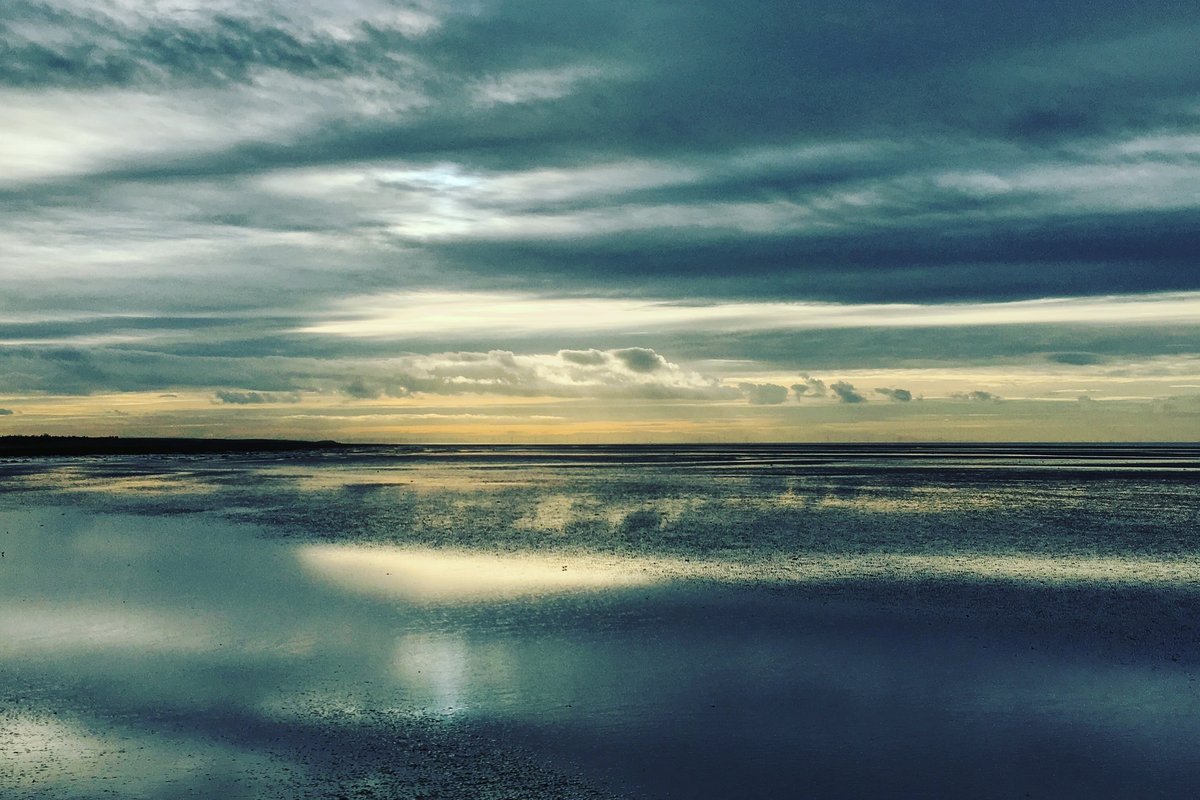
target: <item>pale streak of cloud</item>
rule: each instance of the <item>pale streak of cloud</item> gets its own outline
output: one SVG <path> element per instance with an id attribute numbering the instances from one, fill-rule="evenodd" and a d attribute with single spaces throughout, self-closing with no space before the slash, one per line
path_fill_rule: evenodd
<path id="1" fill-rule="evenodd" d="M 671 330 L 693 327 L 704 330 L 740 330 L 937 327 L 1048 324 L 1079 324 L 1172 325 L 1200 323 L 1200 292 L 1164 293 L 1150 295 L 1044 299 L 994 303 L 918 304 L 866 304 L 737 302 L 697 305 L 614 298 L 549 298 L 518 294 L 425 292 L 368 297 L 344 302 L 325 319 L 299 328 L 295 332 L 348 337 L 379 338 L 434 335 L 447 333 L 518 332 L 622 331 Z"/>
<path id="2" fill-rule="evenodd" d="M 393 86 L 371 78 L 345 77 L 309 81 L 275 70 L 259 74 L 250 85 L 220 89 L 188 88 L 169 91 L 109 89 L 100 91 L 60 90 L 33 92 L 22 89 L 0 89 L 0 101 L 5 109 L 5 124 L 0 127 L 0 185 L 13 186 L 118 168 L 126 164 L 222 151 L 250 141 L 288 141 L 316 129 L 324 121 L 346 114 L 365 118 L 386 117 L 419 107 L 428 102 L 420 90 L 409 86 Z M 214 114 L 216 108 L 227 108 L 232 113 Z"/>
<path id="3" fill-rule="evenodd" d="M 1033 200 L 1009 209 L 1008 215 L 1021 217 L 1044 213 L 1162 210 L 1193 207 L 1197 199 L 1196 187 L 1200 169 L 1196 165 L 1175 160 L 1161 162 L 1148 160 L 1155 155 L 1186 156 L 1192 153 L 1180 147 L 1194 144 L 1175 136 L 1171 141 L 1160 141 L 1165 150 L 1155 151 L 1153 142 L 1126 142 L 1113 148 L 1122 155 L 1142 157 L 1133 162 L 1075 164 L 1050 162 L 1010 172 L 953 172 L 934 176 L 934 185 L 943 190 L 960 191 L 968 195 L 984 198 L 1012 195 Z M 1130 149 L 1121 150 L 1122 144 Z"/>
<path id="4" fill-rule="evenodd" d="M 1182 209 L 1194 206 L 1200 167 L 1178 157 L 1165 161 L 1149 150 L 1134 162 L 1101 149 L 1080 155 L 1082 162 L 1047 161 L 1017 169 L 910 171 L 894 177 L 850 182 L 835 188 L 823 187 L 768 199 L 671 202 L 611 201 L 642 189 L 693 186 L 723 173 L 750 175 L 767 167 L 780 171 L 837 163 L 838 149 L 814 147 L 732 153 L 716 172 L 710 164 L 645 160 L 506 173 L 472 170 L 456 164 L 398 166 L 388 171 L 365 165 L 338 168 L 326 177 L 320 169 L 276 172 L 263 179 L 263 186 L 280 194 L 357 200 L 375 221 L 399 239 L 428 243 L 467 240 L 567 240 L 581 236 L 655 230 L 735 231 L 753 235 L 786 233 L 821 236 L 831 232 L 892 225 L 896 218 L 932 221 L 983 213 L 954 206 L 954 211 L 939 210 L 939 203 L 966 198 L 989 203 L 987 214 L 999 219 L 1016 220 L 1045 215 Z M 606 201 L 598 207 L 550 209 L 556 201 Z M 888 152 L 884 143 L 852 145 L 870 155 Z"/>
<path id="5" fill-rule="evenodd" d="M 582 81 L 593 80 L 611 76 L 613 69 L 578 65 L 570 65 L 555 69 L 515 71 L 489 77 L 476 83 L 471 92 L 473 102 L 480 107 L 528 103 L 532 101 L 556 99 L 572 93 L 576 85 Z"/>

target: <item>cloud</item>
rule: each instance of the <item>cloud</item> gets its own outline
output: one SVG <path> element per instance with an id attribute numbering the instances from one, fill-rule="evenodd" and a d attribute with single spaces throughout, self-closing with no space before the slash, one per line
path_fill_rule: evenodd
<path id="1" fill-rule="evenodd" d="M 336 13 L 329 16 L 324 27 L 314 18 L 305 19 L 299 6 L 276 5 L 257 15 L 246 10 L 193 8 L 187 15 L 147 8 L 128 14 L 113 7 L 96 9 L 80 3 L 74 10 L 68 2 L 53 10 L 37 3 L 16 1 L 3 26 L 10 44 L 0 61 L 0 82 L 22 87 L 84 88 L 194 84 L 208 86 L 250 82 L 262 71 L 315 76 L 391 72 L 402 68 L 403 59 L 386 59 L 388 51 L 402 50 L 419 28 L 394 15 L 389 19 L 360 16 L 339 27 Z M 426 29 L 436 26 L 436 19 L 427 17 Z M 358 13 L 367 12 L 366 5 L 356 4 Z"/>
<path id="2" fill-rule="evenodd" d="M 620 397 L 654 399 L 686 398 L 701 399 L 727 399 L 740 394 L 718 380 L 681 367 L 649 348 L 624 348 L 605 351 L 583 351 L 590 354 L 582 359 L 577 351 L 559 351 L 553 355 L 517 354 L 510 351 L 465 352 L 407 356 L 389 361 L 380 391 L 384 394 L 402 396 L 412 393 L 447 394 L 477 393 L 509 395 L 576 397 Z"/>
<path id="3" fill-rule="evenodd" d="M 656 298 L 567 298 L 519 293 L 417 292 L 356 298 L 338 303 L 316 322 L 296 328 L 297 333 L 364 338 L 399 338 L 423 333 L 529 333 L 543 331 L 624 331 L 632 329 L 662 332 L 685 328 L 713 331 L 812 330 L 888 328 L 909 329 L 1058 325 L 1063 326 L 1110 324 L 1171 327 L 1200 325 L 1200 292 L 1154 294 L 1135 297 L 1060 298 L 998 303 L 875 303 L 863 304 L 771 301 L 719 301 L 682 303 Z M 650 370 L 655 365 L 645 354 L 634 348 L 619 357 Z M 575 353 L 572 358 L 595 357 Z"/>
<path id="4" fill-rule="evenodd" d="M 797 39 L 788 41 L 714 3 L 705 13 L 586 10 L 595 37 L 580 38 L 574 16 L 553 5 L 482 3 L 470 13 L 423 8 L 427 23 L 391 23 L 376 4 L 349 3 L 328 21 L 277 3 L 264 12 L 93 11 L 89 5 L 21 3 L 6 18 L 6 107 L 21 120 L 4 174 L 11 179 L 0 290 L 42 309 L 75 303 L 44 270 L 96 276 L 106 260 L 138 264 L 138 275 L 113 274 L 85 289 L 124 310 L 148 300 L 191 307 L 306 307 L 343 297 L 347 287 L 535 290 L 551 281 L 571 296 L 686 301 L 736 298 L 921 302 L 909 324 L 926 324 L 946 302 L 1195 289 L 1194 126 L 1184 108 L 1191 24 L 1158 7 L 1134 16 L 1116 7 L 1059 36 L 1051 53 L 1030 31 L 995 21 L 1008 40 L 971 33 L 921 25 L 939 56 L 912 61 L 913 41 L 859 12 L 804 15 L 776 6 L 764 18 L 794 18 Z M 1063 105 L 1063 85 L 1089 87 L 1124 106 L 1123 126 L 1088 115 L 1059 129 L 1053 149 L 1030 145 L 1044 134 L 1013 133 L 1014 124 Z M 1099 48 L 1163 94 L 1135 92 L 1098 79 L 1085 56 Z M 1012 102 L 986 105 L 956 87 L 962 69 Z M 1153 69 L 1136 55 L 1146 40 L 1181 58 Z M 822 108 L 800 112 L 794 104 L 818 102 L 805 87 L 823 78 Z M 736 37 L 760 43 L 763 62 L 748 63 Z M 886 45 L 886 57 L 861 45 L 866 31 Z M 217 264 L 229 265 L 221 281 L 197 281 Z M 1053 27 L 1053 16 L 1031 5 L 1021 11 Z M 479 92 L 503 95 L 512 102 L 478 103 Z M 1045 64 L 1030 90 L 1027 63 Z M 881 77 L 881 59 L 902 62 Z M 822 58 L 834 40 L 847 47 Z"/>
<path id="5" fill-rule="evenodd" d="M 883 395 L 896 402 L 910 402 L 913 398 L 912 394 L 909 390 L 898 388 L 884 388 L 880 387 L 873 390 L 877 393 Z"/>
<path id="6" fill-rule="evenodd" d="M 744 383 L 738 383 L 738 388 L 746 397 L 751 405 L 777 405 L 782 403 L 786 400 L 788 393 L 787 387 L 768 383 L 764 384 Z"/>
<path id="7" fill-rule="evenodd" d="M 215 394 L 215 398 L 221 403 L 239 405 L 249 405 L 283 403 L 300 403 L 300 395 L 293 393 L 281 393 L 246 391 L 218 390 Z"/>
<path id="8" fill-rule="evenodd" d="M 907 6 L 885 16 L 867 4 L 698 1 L 687 6 L 481 2 L 202 4 L 9 0 L 0 19 L 0 100 L 7 112 L 0 168 L 0 366 L 7 391 L 80 394 L 194 387 L 228 405 L 312 390 L 351 400 L 469 392 L 577 397 L 741 397 L 738 378 L 811 369 L 879 383 L 878 369 L 1009 365 L 1016 372 L 1063 363 L 1088 374 L 1197 351 L 1200 327 L 1197 131 L 1200 15 L 1184 3 L 1103 4 L 1085 17 L 1033 0 L 945 6 L 933 17 Z M 797 399 L 868 397 L 803 376 L 791 388 Z M 750 360 L 743 374 L 703 375 L 681 365 Z"/>
<path id="9" fill-rule="evenodd" d="M 790 387 L 798 398 L 807 397 L 824 397 L 827 393 L 827 388 L 825 383 L 821 380 L 802 373 L 800 376 L 804 383 L 792 384 Z"/>
<path id="10" fill-rule="evenodd" d="M 865 403 L 867 399 L 857 392 L 854 386 L 847 382 L 840 381 L 830 385 L 830 389 L 838 398 L 840 402 L 850 404 Z"/>
<path id="11" fill-rule="evenodd" d="M 340 391 L 351 398 L 360 399 L 372 399 L 380 397 L 384 392 L 381 388 L 369 386 L 363 378 L 355 378 L 355 379 L 340 387 Z"/>
<path id="12" fill-rule="evenodd" d="M 957 392 L 950 395 L 955 399 L 976 402 L 997 402 L 1001 400 L 1001 397 L 988 391 L 977 390 L 966 392 Z"/>
<path id="13" fill-rule="evenodd" d="M 650 349 L 637 347 L 613 351 L 612 355 L 629 369 L 639 373 L 651 373 L 669 366 L 665 359 Z"/>
<path id="14" fill-rule="evenodd" d="M 604 364 L 608 358 L 607 354 L 594 349 L 584 351 L 572 350 L 560 350 L 557 355 L 565 361 L 570 363 L 589 366 L 596 366 Z"/>
<path id="15" fill-rule="evenodd" d="M 505 350 L 440 352 L 384 357 L 343 359 L 337 350 L 331 358 L 285 357 L 276 355 L 235 357 L 107 349 L 21 347 L 0 349 L 0 369 L 6 376 L 9 390 L 58 394 L 83 394 L 189 388 L 211 389 L 216 403 L 238 405 L 300 402 L 300 391 L 336 391 L 355 399 L 408 396 L 412 394 L 483 394 L 524 396 L 730 399 L 742 397 L 739 391 L 715 378 L 678 365 L 650 348 L 623 348 L 608 350 L 559 350 L 549 353 L 517 353 Z M 258 386 L 255 390 L 227 389 L 231 386 Z"/>

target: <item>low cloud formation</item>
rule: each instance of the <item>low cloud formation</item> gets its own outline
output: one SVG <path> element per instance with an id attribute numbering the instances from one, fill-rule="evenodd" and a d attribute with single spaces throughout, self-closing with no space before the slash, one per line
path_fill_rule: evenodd
<path id="1" fill-rule="evenodd" d="M 11 409 L 4 408 L 0 408 L 0 416 L 7 416 L 15 414 Z"/>
<path id="2" fill-rule="evenodd" d="M 419 393 L 444 395 L 475 394 L 525 396 L 739 400 L 743 395 L 736 387 L 672 362 L 654 350 L 639 347 L 604 350 L 559 350 L 549 353 L 518 354 L 507 350 L 442 352 L 382 358 L 342 359 L 332 358 L 175 356 L 170 354 L 109 349 L 45 348 L 26 347 L 0 350 L 0 373 L 11 377 L 13 391 L 82 395 L 98 393 L 186 388 L 212 390 L 215 403 L 244 406 L 300 402 L 300 391 L 330 391 L 355 399 L 408 396 Z M 224 387 L 253 386 L 253 390 Z"/>
<path id="3" fill-rule="evenodd" d="M 833 384 L 829 387 L 842 403 L 853 404 L 866 402 L 866 398 L 859 393 L 852 384 L 844 381 L 840 381 Z"/>
<path id="4" fill-rule="evenodd" d="M 281 393 L 250 391 L 240 391 L 220 390 L 215 393 L 215 397 L 218 402 L 226 404 L 245 405 L 284 403 L 300 403 L 300 395 L 293 393 Z"/>
<path id="5" fill-rule="evenodd" d="M 611 351 L 612 355 L 632 371 L 640 373 L 649 373 L 670 366 L 667 361 L 653 350 L 646 348 L 635 347 L 619 350 Z"/>
<path id="6" fill-rule="evenodd" d="M 592 349 L 587 350 L 560 350 L 557 355 L 564 361 L 574 364 L 590 366 L 602 365 L 607 358 L 606 354 L 598 350 Z"/>
<path id="7" fill-rule="evenodd" d="M 890 388 L 880 387 L 873 390 L 878 394 L 883 395 L 896 402 L 910 402 L 913 398 L 911 391 L 900 388 Z"/>
<path id="8" fill-rule="evenodd" d="M 976 390 L 969 392 L 958 392 L 951 395 L 952 399 L 976 402 L 997 402 L 1001 400 L 1001 397 L 993 393 L 981 390 Z"/>
<path id="9" fill-rule="evenodd" d="M 777 405 L 782 403 L 786 400 L 788 393 L 787 387 L 769 383 L 765 384 L 741 383 L 738 386 L 751 405 Z"/>
<path id="10" fill-rule="evenodd" d="M 416 394 L 492 394 L 518 396 L 593 397 L 619 397 L 637 399 L 731 399 L 741 396 L 741 391 L 722 384 L 719 380 L 681 367 L 649 348 L 627 348 L 611 350 L 560 350 L 553 354 L 517 354 L 510 351 L 458 352 L 403 356 L 375 367 L 370 375 L 362 374 L 340 388 L 343 393 L 355 398 L 400 397 Z M 775 387 L 784 397 L 787 389 Z"/>
<path id="11" fill-rule="evenodd" d="M 792 390 L 798 398 L 809 397 L 824 397 L 827 393 L 827 388 L 825 383 L 821 380 L 802 373 L 799 378 L 804 382 L 790 385 Z"/>
<path id="12" fill-rule="evenodd" d="M 341 387 L 340 390 L 343 394 L 355 399 L 374 399 L 379 397 L 383 394 L 383 390 L 377 386 L 368 385 L 368 382 L 361 378 L 356 378 L 349 383 Z"/>

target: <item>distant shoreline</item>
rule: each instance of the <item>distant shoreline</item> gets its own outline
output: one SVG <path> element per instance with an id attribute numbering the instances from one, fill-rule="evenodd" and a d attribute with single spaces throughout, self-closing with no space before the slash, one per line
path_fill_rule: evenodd
<path id="1" fill-rule="evenodd" d="M 0 457 L 42 456 L 133 455 L 175 455 L 266 452 L 287 452 L 344 448 L 352 446 L 331 440 L 311 441 L 276 439 L 215 439 L 172 437 L 102 437 L 35 435 L 0 436 Z"/>
<path id="2" fill-rule="evenodd" d="M 1159 456 L 1175 450 L 1194 458 L 1198 442 L 938 442 L 878 443 L 858 442 L 824 443 L 805 442 L 592 444 L 562 443 L 349 443 L 332 440 L 300 440 L 265 438 L 223 438 L 80 436 L 41 435 L 0 435 L 0 458 L 111 455 L 177 455 L 269 453 L 361 449 L 386 449 L 407 451 L 415 455 L 483 450 L 498 453 L 512 452 L 643 454 L 674 452 L 702 453 L 731 450 L 765 455 L 770 453 L 801 452 L 832 454 L 871 454 L 879 457 L 924 455 L 928 456 L 1011 455 L 1047 456 L 1123 454 L 1140 451 L 1158 451 Z"/>

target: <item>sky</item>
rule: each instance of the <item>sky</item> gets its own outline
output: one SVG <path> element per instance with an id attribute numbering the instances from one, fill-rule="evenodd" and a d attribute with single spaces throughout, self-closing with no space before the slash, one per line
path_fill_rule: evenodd
<path id="1" fill-rule="evenodd" d="M 360 442 L 1131 441 L 1200 440 L 1200 9 L 1190 3 L 1023 0 L 990 2 L 453 1 L 4 0 L 0 31 L 0 433 L 321 437 Z"/>

